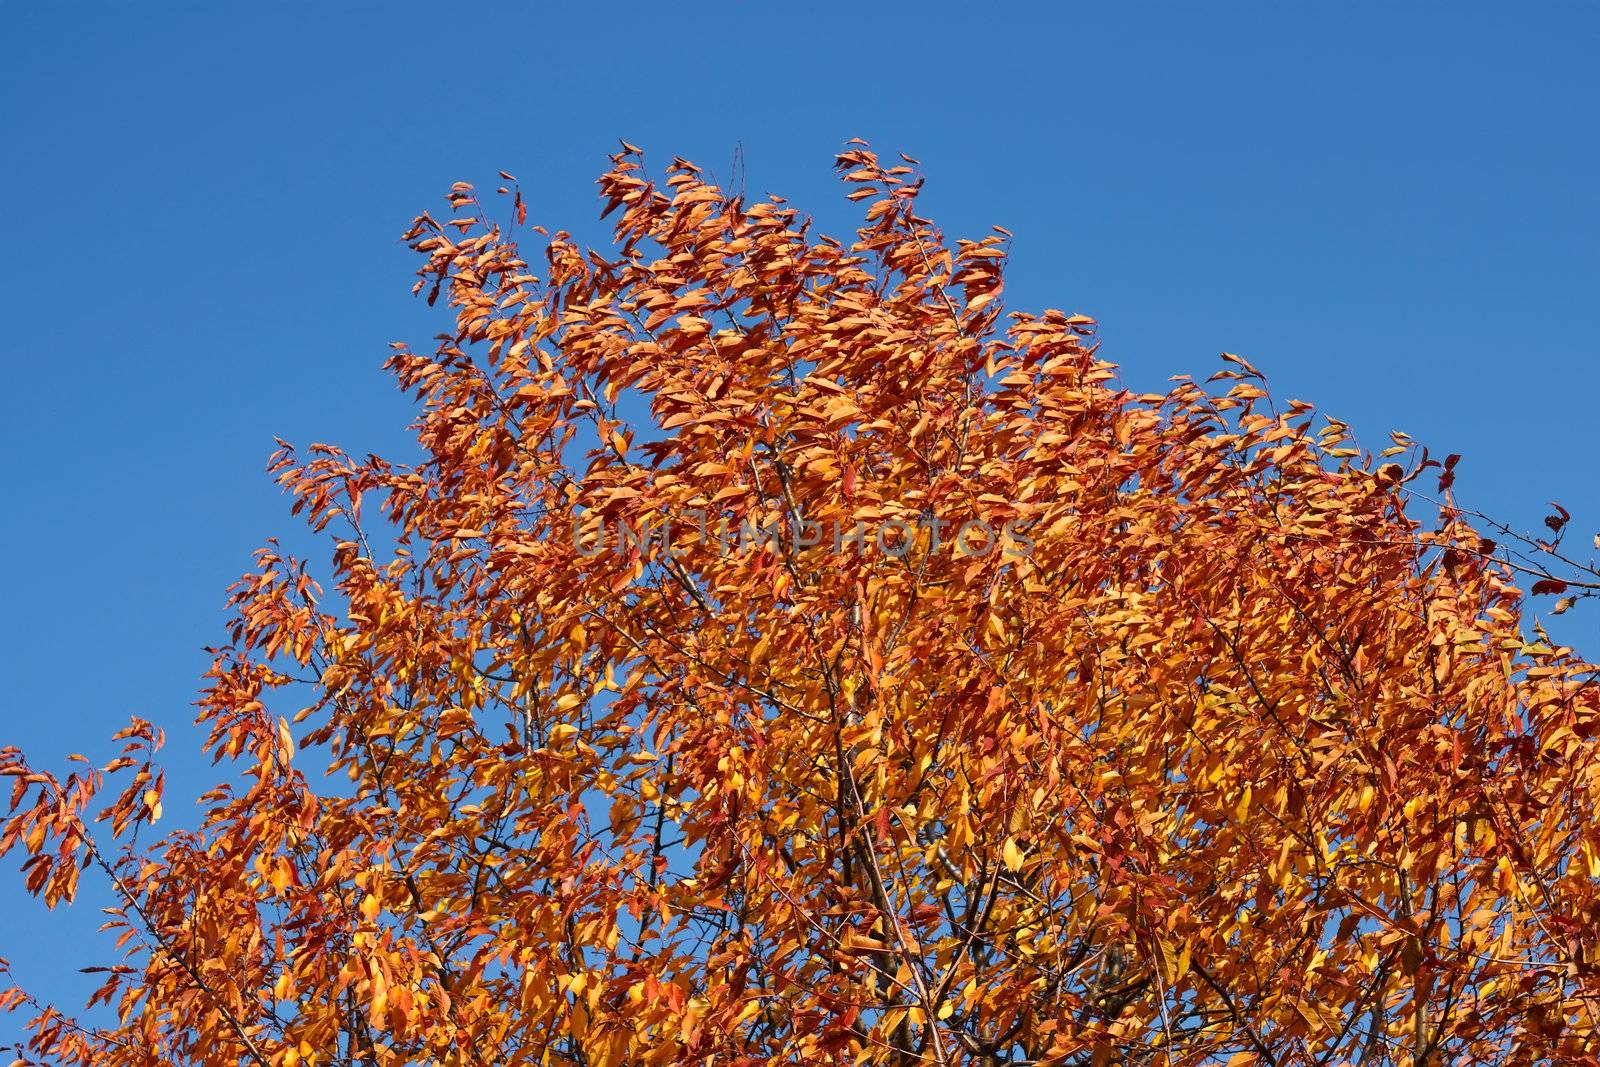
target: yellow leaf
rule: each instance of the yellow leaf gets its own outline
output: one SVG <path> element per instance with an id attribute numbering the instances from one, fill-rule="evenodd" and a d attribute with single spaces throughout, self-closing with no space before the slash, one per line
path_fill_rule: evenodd
<path id="1" fill-rule="evenodd" d="M 999 293 L 993 290 L 988 292 L 980 294 L 968 302 L 965 310 L 967 314 L 972 314 L 980 310 L 994 300 Z"/>

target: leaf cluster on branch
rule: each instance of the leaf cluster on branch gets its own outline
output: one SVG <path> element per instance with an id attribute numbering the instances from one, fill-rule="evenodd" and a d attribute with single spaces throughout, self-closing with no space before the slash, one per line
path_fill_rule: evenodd
<path id="1" fill-rule="evenodd" d="M 271 470 L 334 551 L 321 579 L 273 543 L 233 592 L 230 641 L 216 651 L 199 710 L 207 751 L 227 769 L 194 828 L 151 839 L 162 796 L 155 727 L 136 721 L 120 759 L 59 779 L 6 749 L 0 769 L 15 784 L 0 850 L 24 852 L 26 887 L 52 904 L 72 898 L 80 870 L 106 879 L 117 899 L 98 1013 L 74 1018 L 10 987 L 0 1002 L 33 1018 L 20 1061 L 77 1064 L 981 1065 L 1590 1063 L 1600 1049 L 1600 856 L 1597 668 L 1527 627 L 1526 558 L 1501 556 L 1448 497 L 1430 511 L 1415 489 L 1439 465 L 1402 435 L 1375 457 L 1305 403 L 1275 404 L 1254 366 L 1234 355 L 1209 384 L 1178 378 L 1163 395 L 1132 392 L 1097 353 L 1093 322 L 1080 314 L 1007 312 L 1001 297 L 1008 234 L 952 242 L 917 212 L 920 176 L 853 143 L 838 164 L 866 219 L 848 242 L 824 237 L 783 200 L 733 197 L 683 159 L 654 176 L 626 145 L 598 183 L 616 240 L 595 250 L 532 226 L 512 178 L 507 222 L 459 184 L 447 219 L 419 218 L 407 238 L 423 260 L 418 290 L 455 313 L 430 355 L 397 346 L 389 365 L 417 402 L 418 465 L 283 446 Z M 895 522 L 902 541 L 787 536 L 797 526 L 874 531 Z M 1004 550 L 980 551 L 965 523 L 1026 531 Z M 723 525 L 781 533 L 734 546 L 705 532 Z"/>

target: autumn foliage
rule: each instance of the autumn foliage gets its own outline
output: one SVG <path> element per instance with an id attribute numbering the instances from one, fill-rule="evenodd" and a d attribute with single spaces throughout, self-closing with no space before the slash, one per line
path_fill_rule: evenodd
<path id="1" fill-rule="evenodd" d="M 136 720 L 114 762 L 57 778 L 7 749 L 0 770 L 15 783 L 0 851 L 20 850 L 27 888 L 50 904 L 71 900 L 80 872 L 115 892 L 98 1005 L 74 1018 L 12 987 L 0 997 L 29 1028 L 23 1061 L 99 1065 L 208 1064 L 1396 1064 L 1594 1062 L 1600 1047 L 1599 699 L 1592 667 L 1530 626 L 1518 572 L 1452 508 L 1441 465 L 1403 436 L 1373 456 L 1303 402 L 1274 403 L 1251 364 L 1230 355 L 1211 385 L 1179 378 L 1163 396 L 1129 391 L 1080 314 L 1007 312 L 1000 298 L 1007 234 L 951 242 L 917 212 L 918 175 L 853 143 L 838 162 L 866 221 L 849 241 L 826 238 L 781 200 L 734 197 L 681 159 L 655 177 L 626 145 L 598 184 L 616 241 L 593 251 L 532 226 L 510 176 L 503 202 L 457 185 L 448 220 L 421 216 L 407 236 L 422 259 L 419 290 L 455 316 L 431 355 L 398 346 L 389 365 L 419 403 L 417 465 L 284 446 L 271 467 L 313 529 L 333 538 L 331 563 L 313 572 L 273 544 L 234 591 L 230 642 L 217 650 L 199 708 L 208 751 L 226 772 L 191 828 L 160 834 L 159 730 Z M 968 520 L 1025 530 L 1025 540 L 983 551 Z M 775 537 L 710 537 L 693 516 Z"/>

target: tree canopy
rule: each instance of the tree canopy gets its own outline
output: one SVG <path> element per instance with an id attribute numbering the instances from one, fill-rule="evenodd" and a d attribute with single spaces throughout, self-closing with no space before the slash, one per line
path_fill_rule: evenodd
<path id="1" fill-rule="evenodd" d="M 99 1005 L 76 1017 L 10 987 L 0 1002 L 32 1020 L 21 1061 L 103 1065 L 1240 1064 L 1593 1063 L 1600 1046 L 1597 669 L 1529 624 L 1521 568 L 1455 508 L 1444 464 L 1400 433 L 1375 455 L 1305 403 L 1275 401 L 1250 362 L 1228 354 L 1220 373 L 1149 395 L 1124 386 L 1084 315 L 1007 311 L 1001 297 L 1008 233 L 951 241 L 917 211 L 920 176 L 853 143 L 837 162 L 865 221 L 851 240 L 826 238 L 782 199 L 734 196 L 682 159 L 655 176 L 627 145 L 598 182 L 615 241 L 597 249 L 530 225 L 511 176 L 499 201 L 457 184 L 448 218 L 420 217 L 406 236 L 422 260 L 418 290 L 455 313 L 431 354 L 397 345 L 389 366 L 418 403 L 419 464 L 283 446 L 270 468 L 333 554 L 315 569 L 271 543 L 240 584 L 198 708 L 207 750 L 226 770 L 193 828 L 152 831 L 163 806 L 158 727 L 135 719 L 112 763 L 54 776 L 6 749 L 0 769 L 14 784 L 0 851 L 22 850 L 27 888 L 50 904 L 71 900 L 81 872 L 116 892 Z"/>

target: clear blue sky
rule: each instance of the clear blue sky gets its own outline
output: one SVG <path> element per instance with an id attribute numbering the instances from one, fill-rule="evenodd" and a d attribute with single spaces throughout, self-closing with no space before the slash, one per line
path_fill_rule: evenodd
<path id="1" fill-rule="evenodd" d="M 1552 498 L 1568 505 L 1584 542 L 1600 525 L 1594 449 L 1600 295 L 1599 6 L 1583 3 L 862 4 L 725 2 L 638 5 L 520 4 L 444 7 L 407 4 L 0 3 L 0 111 L 9 238 L 4 260 L 6 506 L 0 514 L 5 610 L 0 616 L 0 737 L 51 765 L 72 749 L 106 758 L 107 736 L 137 712 L 169 727 L 169 820 L 184 822 L 203 772 L 187 729 L 206 644 L 222 639 L 223 591 L 265 536 L 296 529 L 263 468 L 273 436 L 406 455 L 409 409 L 380 368 L 390 339 L 424 344 L 441 322 L 408 293 L 414 263 L 396 238 L 458 178 L 493 186 L 499 168 L 520 176 L 534 220 L 597 235 L 593 179 L 619 138 L 723 172 L 742 143 L 750 191 L 783 193 L 837 234 L 854 218 L 832 178 L 831 155 L 852 135 L 919 157 L 931 179 L 926 205 L 952 234 L 980 235 L 997 223 L 1017 233 L 1007 296 L 1012 307 L 1058 306 L 1102 319 L 1106 349 L 1134 384 L 1155 389 L 1171 373 L 1208 374 L 1221 350 L 1243 353 L 1270 374 L 1276 392 L 1318 403 L 1379 447 L 1394 427 L 1466 458 L 1457 487 L 1467 503 L 1535 528 Z M 15 856 L 0 871 L 0 949 L 41 993 L 85 989 L 76 967 L 98 962 L 90 909 L 53 917 L 21 899 Z M 1600 613 L 1592 603 L 1562 619 L 1560 634 L 1600 653 Z"/>

